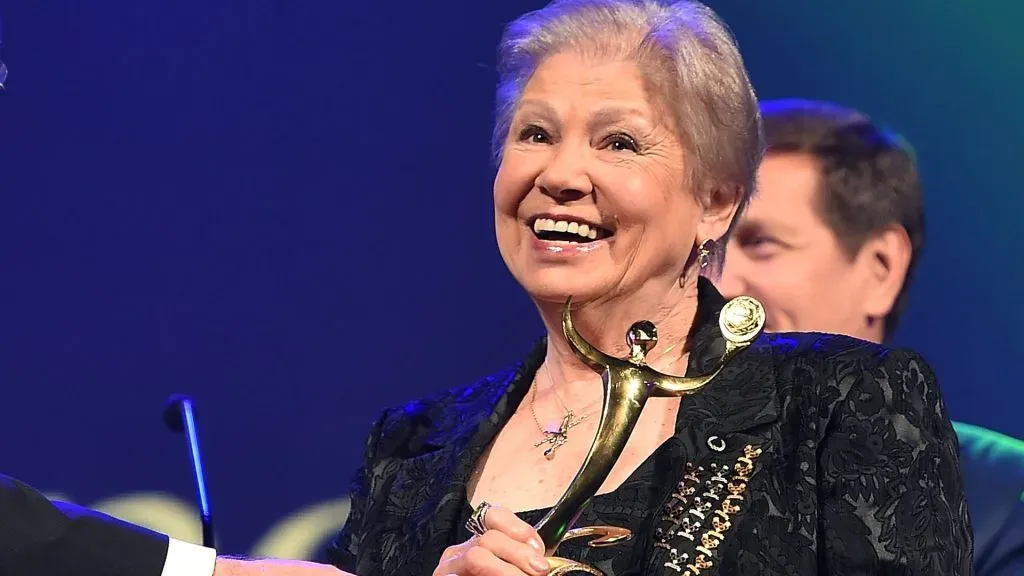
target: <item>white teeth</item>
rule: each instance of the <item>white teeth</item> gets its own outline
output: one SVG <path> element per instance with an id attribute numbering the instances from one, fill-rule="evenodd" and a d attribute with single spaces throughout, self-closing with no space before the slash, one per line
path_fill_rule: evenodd
<path id="1" fill-rule="evenodd" d="M 565 232 L 578 235 L 578 236 L 595 240 L 598 235 L 598 229 L 587 224 L 583 224 L 562 220 L 556 220 L 545 218 L 539 218 L 534 221 L 533 228 L 536 233 L 548 231 L 553 232 Z"/>

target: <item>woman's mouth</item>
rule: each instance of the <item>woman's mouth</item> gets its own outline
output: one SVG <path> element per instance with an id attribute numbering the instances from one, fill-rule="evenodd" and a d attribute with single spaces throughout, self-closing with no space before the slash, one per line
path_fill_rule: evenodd
<path id="1" fill-rule="evenodd" d="M 582 244 L 586 244 L 613 236 L 612 232 L 596 224 L 574 220 L 541 217 L 534 220 L 532 229 L 536 238 L 542 241 L 552 242 Z"/>

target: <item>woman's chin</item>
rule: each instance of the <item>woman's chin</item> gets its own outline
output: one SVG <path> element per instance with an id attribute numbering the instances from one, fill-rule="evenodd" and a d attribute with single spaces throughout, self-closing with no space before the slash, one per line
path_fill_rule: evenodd
<path id="1" fill-rule="evenodd" d="M 533 300 L 539 304 L 563 304 L 571 297 L 573 302 L 580 303 L 592 301 L 608 294 L 610 287 L 592 282 L 574 281 L 553 282 L 549 281 L 524 282 L 524 288 Z"/>

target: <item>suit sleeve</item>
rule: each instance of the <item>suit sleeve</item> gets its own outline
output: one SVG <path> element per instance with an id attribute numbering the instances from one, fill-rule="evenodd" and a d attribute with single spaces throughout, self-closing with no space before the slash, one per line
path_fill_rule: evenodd
<path id="1" fill-rule="evenodd" d="M 14 574 L 24 576 L 161 576 L 168 549 L 167 537 L 79 506 L 51 501 L 30 487 L 16 480 L 0 475 L 0 574 Z"/>
<path id="2" fill-rule="evenodd" d="M 973 538 L 959 467 L 958 442 L 932 371 L 918 354 L 891 350 L 866 363 L 840 367 L 836 378 L 853 382 L 833 410 L 819 454 L 819 475 L 821 482 L 820 539 L 824 573 L 836 576 L 899 575 L 933 575 L 964 576 L 973 574 Z"/>
<path id="3" fill-rule="evenodd" d="M 354 476 L 350 491 L 350 511 L 344 527 L 338 536 L 328 547 L 326 553 L 328 562 L 341 570 L 355 574 L 360 573 L 359 569 L 363 563 L 376 561 L 368 558 L 368 554 L 363 545 L 363 540 L 367 531 L 365 524 L 371 499 L 375 486 L 377 455 L 377 449 L 386 415 L 386 411 L 373 424 L 365 446 L 363 463 Z"/>
<path id="4" fill-rule="evenodd" d="M 986 556 L 980 561 L 977 576 L 1018 576 L 1024 573 L 1024 502 L 1018 500 L 1012 503 L 1012 509 L 1005 523 L 1000 529 L 996 539 Z"/>
<path id="5" fill-rule="evenodd" d="M 1024 443 L 991 430 L 963 423 L 954 422 L 960 445 L 961 471 L 967 493 L 974 535 L 974 562 L 977 576 L 1018 576 L 1024 573 L 1024 451 Z"/>

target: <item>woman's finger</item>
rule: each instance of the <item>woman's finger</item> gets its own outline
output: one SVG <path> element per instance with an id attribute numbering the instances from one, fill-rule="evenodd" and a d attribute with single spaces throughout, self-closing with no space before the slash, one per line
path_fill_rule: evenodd
<path id="1" fill-rule="evenodd" d="M 503 562 L 517 567 L 522 573 L 539 576 L 546 574 L 549 570 L 549 566 L 542 552 L 498 530 L 488 530 L 487 532 L 475 539 L 477 547 L 485 549 Z"/>
<path id="2" fill-rule="evenodd" d="M 446 564 L 438 567 L 440 572 L 455 574 L 459 576 L 524 576 L 523 572 L 514 566 L 501 560 L 485 547 L 474 545 L 470 545 L 452 558 Z M 469 542 L 475 542 L 475 538 Z"/>
<path id="3" fill-rule="evenodd" d="M 507 508 L 491 505 L 484 517 L 484 524 L 488 530 L 494 530 L 507 535 L 516 541 L 521 542 L 530 546 L 540 553 L 544 552 L 544 545 L 535 529 L 530 525 L 522 520 Z"/>

